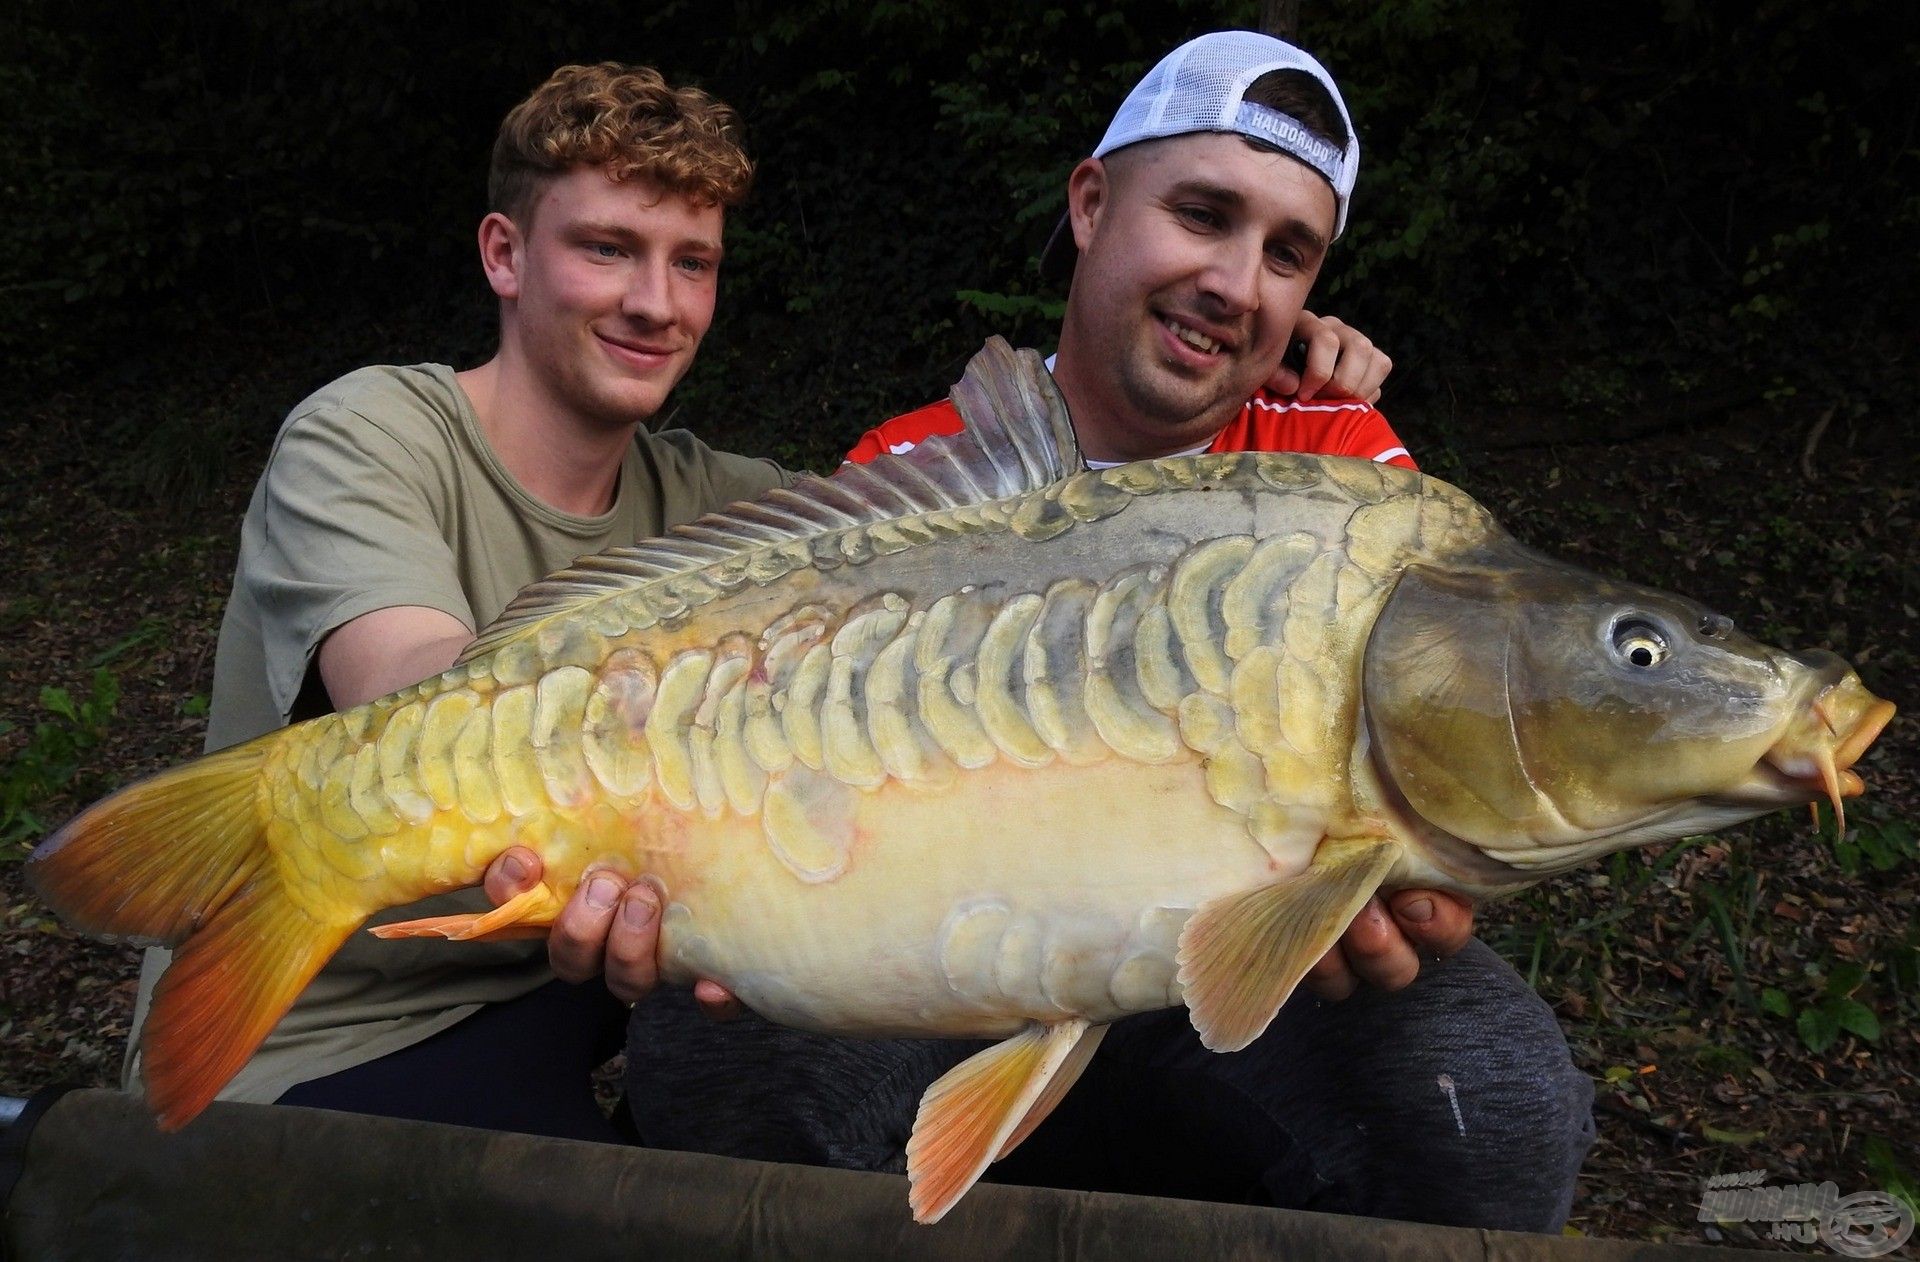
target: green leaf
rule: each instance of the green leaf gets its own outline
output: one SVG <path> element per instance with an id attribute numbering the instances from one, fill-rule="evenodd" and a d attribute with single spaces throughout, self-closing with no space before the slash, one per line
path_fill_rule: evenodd
<path id="1" fill-rule="evenodd" d="M 1765 1011 L 1784 1018 L 1791 1016 L 1791 1004 L 1785 993 L 1777 988 L 1764 988 L 1761 994 L 1761 1006 Z"/>
<path id="2" fill-rule="evenodd" d="M 74 702 L 70 694 L 65 688 L 53 686 L 43 686 L 38 696 L 43 709 L 77 723 L 78 718 Z"/>
<path id="3" fill-rule="evenodd" d="M 1878 1042 L 1881 1032 L 1881 1026 L 1875 1013 L 1863 1004 L 1853 999 L 1841 999 L 1830 1004 L 1836 1023 L 1842 1028 L 1870 1042 Z"/>
<path id="4" fill-rule="evenodd" d="M 1845 962 L 1836 965 L 1828 976 L 1824 989 L 1826 995 L 1837 998 L 1849 995 L 1861 986 L 1866 976 L 1866 969 L 1857 963 Z"/>
<path id="5" fill-rule="evenodd" d="M 1807 1008 L 1800 1013 L 1796 1025 L 1801 1038 L 1809 1050 L 1817 1054 L 1825 1051 L 1836 1041 L 1840 1030 L 1839 1020 L 1831 1010 L 1823 1006 L 1818 1008 Z"/>
<path id="6" fill-rule="evenodd" d="M 1766 1130 L 1742 1131 L 1725 1130 L 1709 1125 L 1703 1125 L 1702 1130 L 1704 1137 L 1713 1142 L 1737 1146 L 1746 1146 L 1765 1136 Z"/>

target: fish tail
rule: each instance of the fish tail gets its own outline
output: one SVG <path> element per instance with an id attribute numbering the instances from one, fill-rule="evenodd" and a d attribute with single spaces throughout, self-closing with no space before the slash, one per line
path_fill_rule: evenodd
<path id="1" fill-rule="evenodd" d="M 275 733 L 132 784 L 77 816 L 46 840 L 28 860 L 26 872 L 43 901 L 77 930 L 101 936 L 153 941 L 176 947 L 173 962 L 159 981 L 142 1035 L 142 1061 L 148 1101 L 164 1130 L 176 1130 L 201 1112 L 254 1051 L 311 978 L 353 930 L 353 923 L 323 923 L 292 899 L 268 846 L 262 768 L 282 733 Z"/>

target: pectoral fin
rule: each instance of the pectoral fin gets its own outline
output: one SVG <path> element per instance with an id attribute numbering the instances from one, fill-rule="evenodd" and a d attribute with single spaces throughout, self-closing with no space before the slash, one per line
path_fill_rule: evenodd
<path id="1" fill-rule="evenodd" d="M 988 1164 L 1009 1152 L 1049 1114 L 1083 1070 L 1106 1027 L 1091 1028 L 1086 1020 L 1074 1019 L 1052 1025 L 1037 1025 L 968 1059 L 934 1082 L 923 1096 L 907 1151 L 911 1209 L 917 1222 L 932 1223 L 942 1217 L 981 1176 Z"/>
<path id="2" fill-rule="evenodd" d="M 544 937 L 563 906 L 563 900 L 542 883 L 514 897 L 487 912 L 431 917 L 370 927 L 368 932 L 383 939 L 439 937 L 457 941 L 497 941 Z"/>
<path id="3" fill-rule="evenodd" d="M 1241 1050 L 1263 1032 L 1307 971 L 1332 946 L 1400 858 L 1399 844 L 1384 840 L 1323 841 L 1308 870 L 1292 878 L 1214 900 L 1200 907 L 1183 927 L 1177 952 L 1178 974 L 1192 1022 L 1206 1048 L 1224 1052 Z"/>

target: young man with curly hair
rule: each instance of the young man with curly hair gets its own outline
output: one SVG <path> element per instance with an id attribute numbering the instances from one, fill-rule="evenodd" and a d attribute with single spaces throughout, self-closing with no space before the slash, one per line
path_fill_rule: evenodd
<path id="1" fill-rule="evenodd" d="M 207 749 L 223 748 L 287 723 L 367 701 L 445 669 L 522 587 L 586 554 L 652 535 L 787 480 L 774 463 L 715 451 L 686 431 L 645 428 L 689 366 L 714 316 L 725 214 L 747 195 L 753 173 L 733 110 L 695 88 L 669 86 L 656 71 L 610 64 L 563 67 L 504 119 L 493 154 L 478 253 L 501 314 L 498 350 L 486 363 L 460 372 L 441 364 L 365 367 L 325 386 L 294 408 L 281 430 L 243 521 L 240 558 L 218 645 Z M 223 1097 L 295 1103 L 594 1139 L 619 1139 L 595 1106 L 588 1074 L 619 1048 L 627 1010 L 603 988 L 555 982 L 540 942 L 477 945 L 382 943 L 357 933 L 296 1003 Z M 400 918 L 484 908 L 473 889 L 393 911 Z M 153 951 L 143 972 L 137 1027 L 166 953 Z"/>

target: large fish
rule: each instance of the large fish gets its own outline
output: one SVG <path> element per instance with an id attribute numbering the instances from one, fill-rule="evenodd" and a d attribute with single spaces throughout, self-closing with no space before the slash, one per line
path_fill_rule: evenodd
<path id="1" fill-rule="evenodd" d="M 165 1127 L 181 1127 L 214 1098 L 332 952 L 372 913 L 477 882 L 491 859 L 516 842 L 540 852 L 547 886 L 491 912 L 379 929 L 467 938 L 539 930 L 592 865 L 657 877 L 665 893 L 659 950 L 666 980 L 718 979 L 768 1019 L 826 1033 L 1004 1038 L 928 1088 L 908 1150 L 913 1214 L 934 1221 L 1060 1101 L 1115 1018 L 1185 1002 L 1205 1045 L 1226 1052 L 1249 1044 L 1376 889 L 1422 885 L 1486 896 L 1515 890 L 1608 852 L 1720 827 L 1790 804 L 1862 792 L 1852 766 L 1893 713 L 1837 657 L 1766 649 L 1697 603 L 1571 569 L 1517 545 L 1465 494 L 1421 474 L 1361 461 L 1282 454 L 1208 454 L 1084 472 L 1060 396 L 1036 357 L 993 341 L 955 389 L 966 433 L 729 509 L 658 540 L 595 557 L 526 591 L 452 670 L 386 698 L 286 729 L 135 784 L 78 816 L 36 851 L 29 870 L 47 902 L 80 929 L 175 945 L 143 1036 L 146 1096 Z"/>

